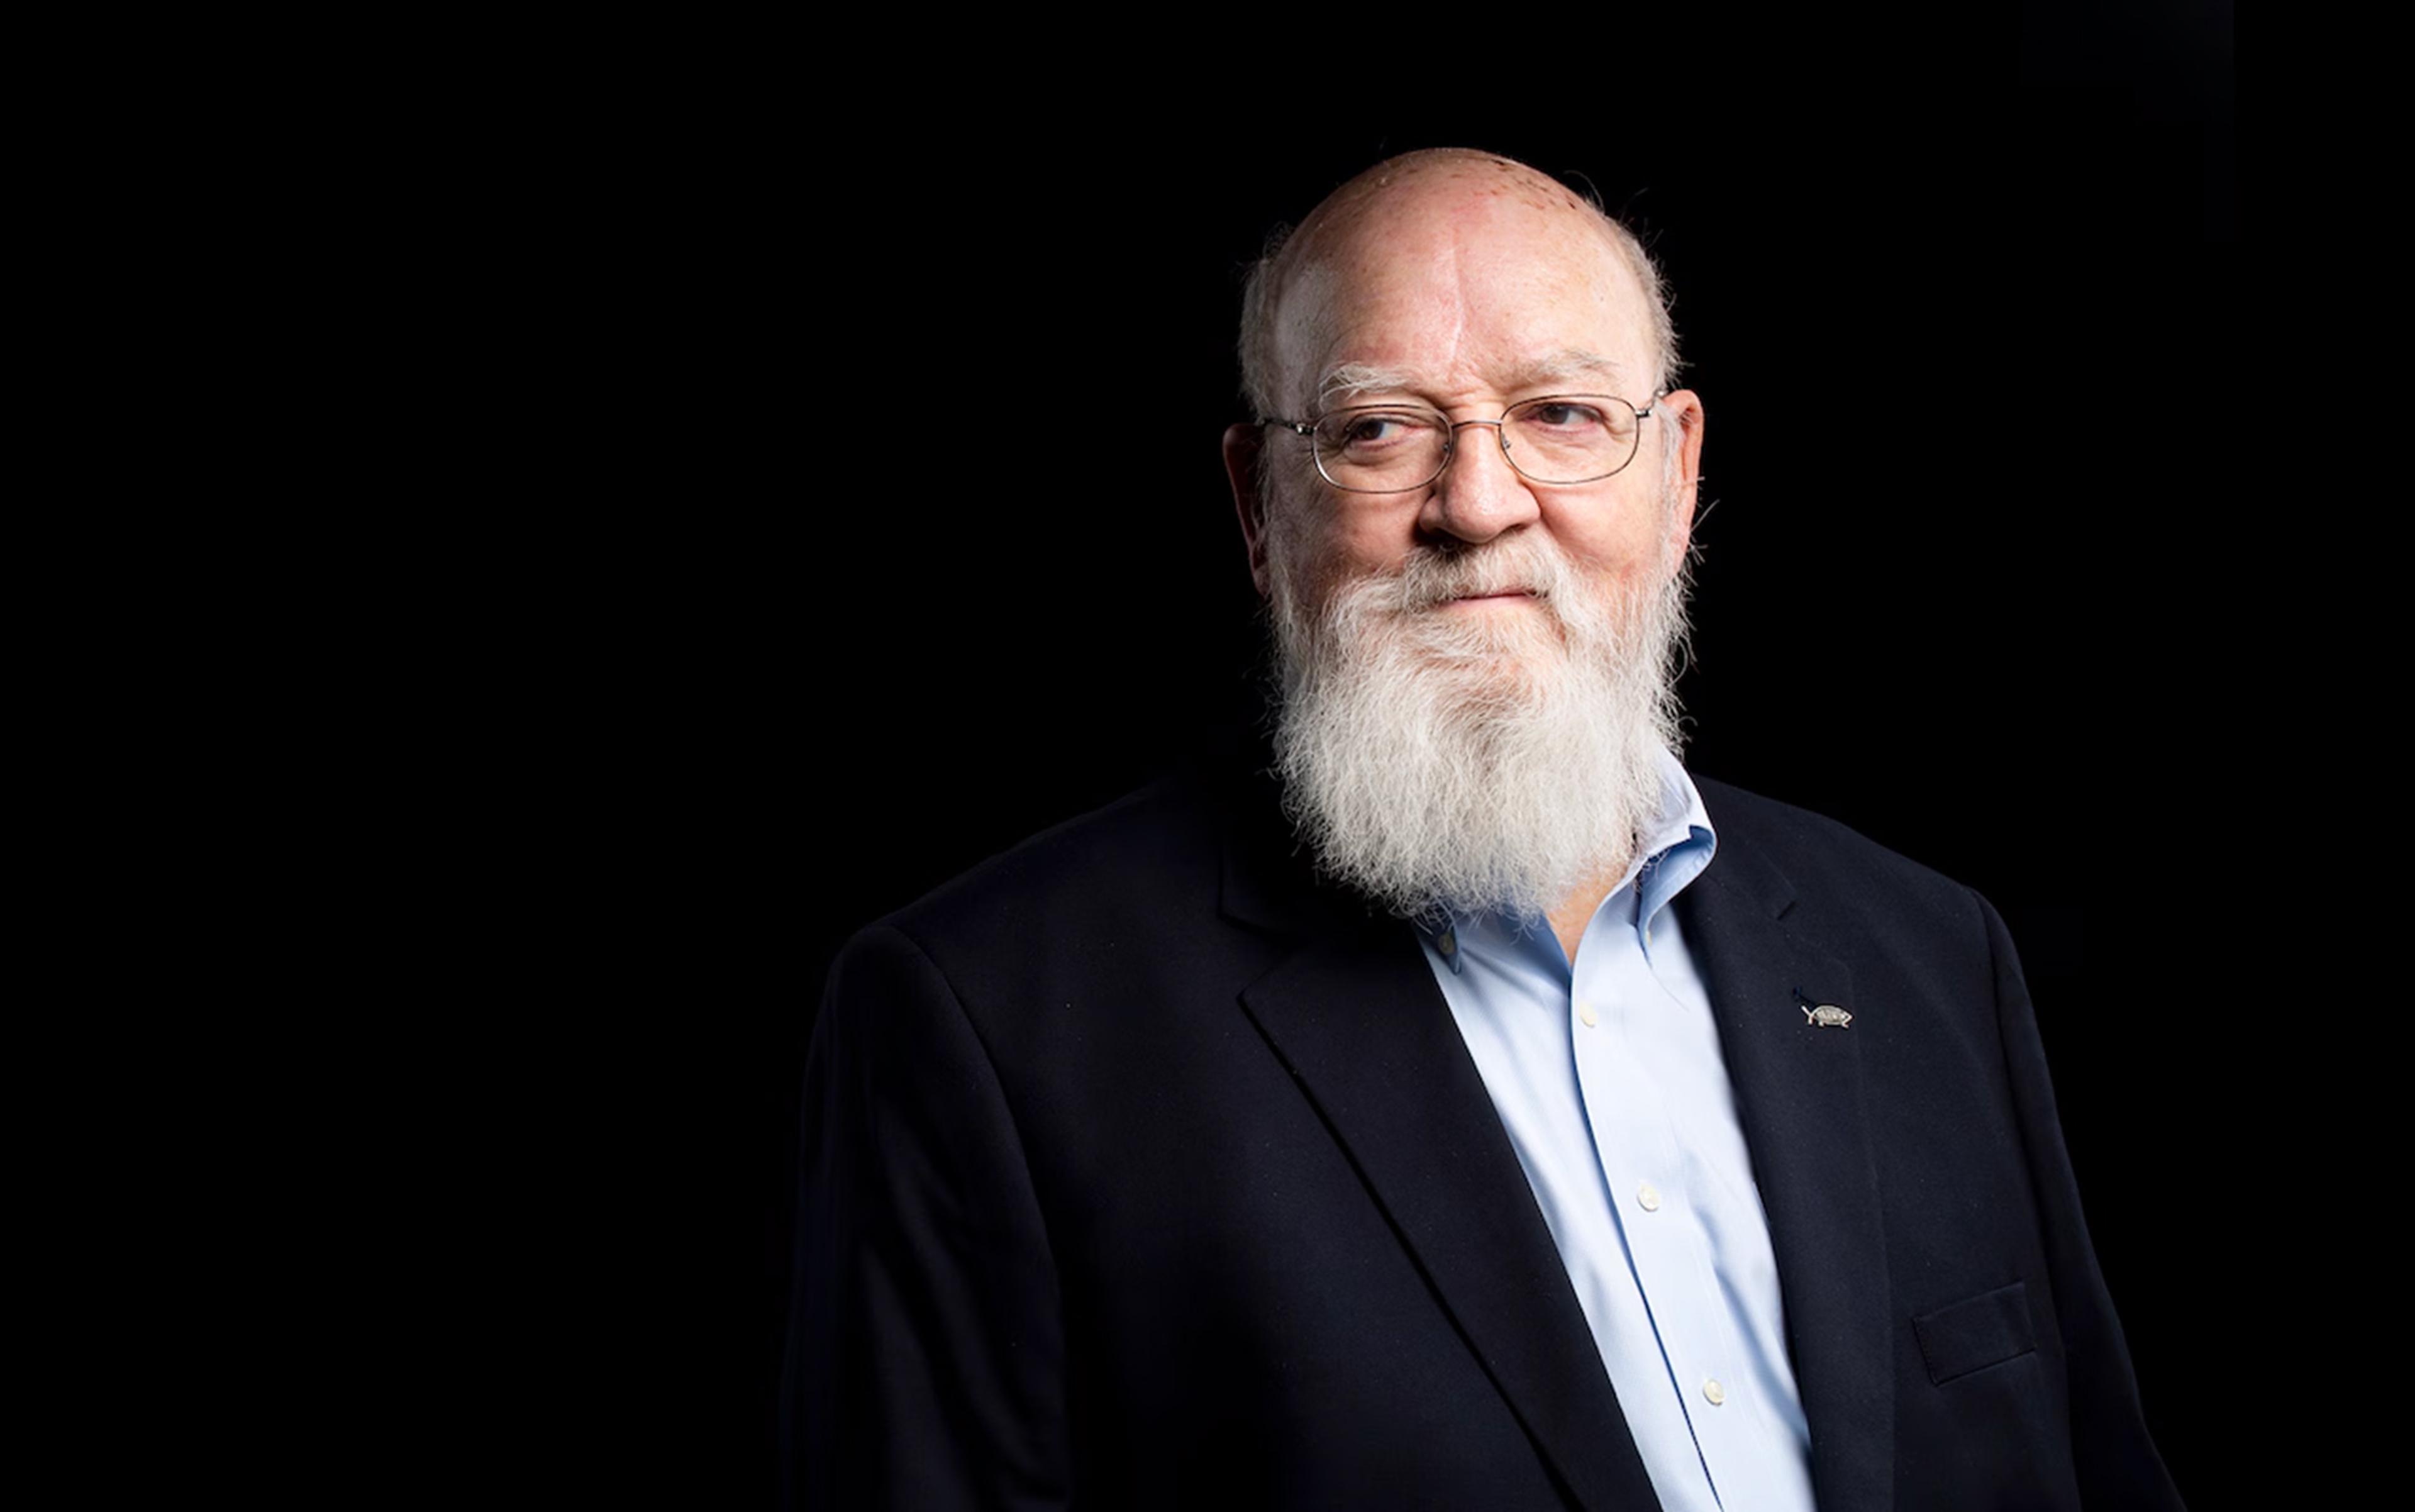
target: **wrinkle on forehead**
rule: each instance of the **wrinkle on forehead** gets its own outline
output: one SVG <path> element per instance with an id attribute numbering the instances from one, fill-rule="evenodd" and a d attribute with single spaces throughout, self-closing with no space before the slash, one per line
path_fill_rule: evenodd
<path id="1" fill-rule="evenodd" d="M 1282 292 L 1272 336 L 1278 371 L 1287 374 L 1285 401 L 1330 405 L 1339 395 L 1378 392 L 1508 391 L 1582 375 L 1608 374 L 1613 392 L 1651 388 L 1649 373 L 1637 376 L 1639 355 L 1648 368 L 1653 327 L 1648 299 L 1612 239 L 1596 230 L 1597 216 L 1571 220 L 1561 204 L 1487 183 L 1475 189 L 1445 180 L 1363 208 L 1345 224 L 1328 223 Z"/>
<path id="2" fill-rule="evenodd" d="M 1508 281 L 1568 277 L 1571 258 L 1534 255 L 1548 247 L 1564 254 L 1595 247 L 1610 255 L 1577 282 L 1621 327 L 1634 325 L 1642 361 L 1621 382 L 1640 395 L 1667 381 L 1676 356 L 1655 269 L 1628 233 L 1572 189 L 1538 171 L 1495 154 L 1463 149 L 1439 149 L 1404 155 L 1371 168 L 1328 195 L 1254 271 L 1242 344 L 1244 375 L 1253 401 L 1268 412 L 1291 412 L 1328 385 L 1316 381 L 1327 369 L 1355 358 L 1384 367 L 1384 353 L 1344 351 L 1337 292 L 1352 274 L 1377 267 L 1397 274 L 1408 260 L 1419 260 L 1433 276 L 1430 290 L 1466 282 L 1457 260 L 1485 258 L 1492 292 Z M 1462 329 L 1468 312 L 1433 300 L 1415 312 L 1430 332 Z M 1522 223 L 1523 241 L 1514 246 L 1484 234 L 1489 223 Z"/>
<path id="3" fill-rule="evenodd" d="M 1517 363 L 1504 371 L 1499 380 L 1506 389 L 1522 389 L 1569 382 L 1608 385 L 1582 391 L 1624 396 L 1649 381 L 1639 377 L 1631 366 L 1607 353 L 1570 346 Z M 1344 406 L 1363 395 L 1403 392 L 1417 385 L 1418 375 L 1404 368 L 1386 367 L 1356 360 L 1328 365 L 1319 376 L 1313 390 L 1318 412 Z"/>
<path id="4" fill-rule="evenodd" d="M 1450 368 L 1458 364 L 1469 317 L 1464 275 L 1458 236 L 1428 234 L 1425 246 L 1413 250 L 1398 240 L 1372 246 L 1372 237 L 1334 245 L 1326 257 L 1303 266 L 1283 297 L 1276 344 L 1284 370 L 1296 374 L 1340 374 L 1354 392 L 1406 387 L 1415 374 L 1403 362 L 1413 359 L 1416 369 Z M 1404 296 L 1414 310 L 1418 350 L 1413 353 L 1397 350 L 1335 361 L 1342 350 L 1362 342 L 1366 334 L 1356 327 L 1398 318 L 1397 305 L 1372 299 L 1367 292 L 1380 281 L 1415 293 Z M 1315 385 L 1321 401 L 1334 386 L 1326 376 Z"/>

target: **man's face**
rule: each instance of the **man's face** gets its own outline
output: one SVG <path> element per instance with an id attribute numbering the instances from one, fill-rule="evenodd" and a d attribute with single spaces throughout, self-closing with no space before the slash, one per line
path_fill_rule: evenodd
<path id="1" fill-rule="evenodd" d="M 1511 403 L 1553 394 L 1611 395 L 1641 407 L 1651 400 L 1656 367 L 1649 310 L 1638 279 L 1596 221 L 1508 175 L 1447 171 L 1394 189 L 1330 236 L 1289 283 L 1277 313 L 1276 355 L 1291 418 L 1311 417 L 1346 407 L 1407 401 L 1438 411 L 1451 421 L 1497 420 Z M 1657 592 L 1679 568 L 1689 533 L 1701 406 L 1683 392 L 1664 398 L 1643 427 L 1636 458 L 1613 477 L 1575 487 L 1535 484 L 1510 468 L 1492 426 L 1460 428 L 1449 468 L 1430 486 L 1406 493 L 1359 494 L 1334 489 L 1316 474 L 1304 438 L 1270 429 L 1263 460 L 1268 514 L 1250 531 L 1252 566 L 1263 591 L 1273 591 L 1279 567 L 1300 612 L 1315 617 L 1349 584 L 1426 567 L 1415 594 L 1435 598 L 1396 609 L 1444 646 L 1492 647 L 1505 663 L 1526 663 L 1562 645 L 1552 605 L 1534 595 L 1532 562 L 1557 556 L 1568 582 L 1602 600 Z"/>
<path id="2" fill-rule="evenodd" d="M 1611 477 L 1575 487 L 1534 484 L 1509 468 L 1492 427 L 1466 427 L 1442 476 L 1413 492 L 1351 494 L 1321 480 L 1303 439 L 1283 431 L 1234 427 L 1226 446 L 1255 577 L 1270 600 L 1283 681 L 1274 749 L 1293 818 L 1328 872 L 1406 915 L 1447 905 L 1532 916 L 1598 885 L 1627 861 L 1640 828 L 1665 802 L 1661 750 L 1674 745 L 1673 666 L 1684 632 L 1681 572 L 1691 517 L 1700 405 L 1686 393 L 1661 400 L 1629 465 Z M 1314 227 L 1276 313 L 1277 402 L 1298 418 L 1366 404 L 1417 404 L 1456 421 L 1498 419 L 1508 405 L 1552 395 L 1596 394 L 1649 401 L 1656 366 L 1647 297 L 1604 230 L 1549 182 L 1487 165 L 1392 183 L 1337 228 Z"/>

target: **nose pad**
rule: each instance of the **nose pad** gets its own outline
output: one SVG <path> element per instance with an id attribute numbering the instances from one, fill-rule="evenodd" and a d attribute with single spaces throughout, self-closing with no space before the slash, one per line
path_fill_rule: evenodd
<path id="1" fill-rule="evenodd" d="M 1503 421 L 1471 420 L 1453 424 L 1444 461 L 1430 496 L 1437 529 L 1469 543 L 1481 543 L 1540 516 L 1538 503 L 1508 457 Z M 1462 442 L 1460 432 L 1470 427 L 1491 429 L 1491 439 Z"/>

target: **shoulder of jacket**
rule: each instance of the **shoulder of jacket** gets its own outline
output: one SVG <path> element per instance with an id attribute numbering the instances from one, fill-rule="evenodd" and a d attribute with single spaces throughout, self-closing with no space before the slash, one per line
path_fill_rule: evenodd
<path id="1" fill-rule="evenodd" d="M 1982 900 L 1974 891 L 1931 867 L 1894 850 L 1827 816 L 1698 775 L 1694 779 L 1725 851 L 1732 846 L 1761 860 L 1782 874 L 1807 901 L 1822 907 L 1857 911 L 1916 906 L 1976 922 Z"/>
<path id="2" fill-rule="evenodd" d="M 1156 781 L 1109 803 L 1044 830 L 957 876 L 922 897 L 877 921 L 929 951 L 943 941 L 991 937 L 1016 927 L 1042 927 L 1070 914 L 1094 917 L 1120 906 L 1159 906 L 1169 897 L 1197 893 L 1212 902 L 1221 859 L 1222 815 L 1213 785 L 1195 774 L 1178 773 Z"/>

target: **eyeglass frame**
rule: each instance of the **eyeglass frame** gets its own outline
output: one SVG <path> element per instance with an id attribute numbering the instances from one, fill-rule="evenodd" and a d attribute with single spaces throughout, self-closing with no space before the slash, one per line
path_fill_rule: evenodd
<path id="1" fill-rule="evenodd" d="M 1346 406 L 1301 422 L 1274 416 L 1258 420 L 1258 426 L 1279 426 L 1311 441 L 1312 461 L 1322 480 L 1338 490 L 1361 494 L 1383 495 L 1412 492 L 1427 487 L 1445 474 L 1455 456 L 1457 430 L 1472 426 L 1492 427 L 1506 461 L 1521 479 L 1547 487 L 1576 487 L 1604 481 L 1624 472 L 1641 453 L 1640 423 L 1628 457 L 1610 472 L 1582 479 L 1559 481 L 1536 478 L 1522 467 L 1509 447 L 1505 429 L 1509 413 L 1518 409 L 1567 400 L 1607 400 L 1632 411 L 1638 421 L 1656 415 L 1659 402 L 1672 391 L 1662 388 L 1642 407 L 1637 407 L 1621 396 L 1596 394 L 1552 394 L 1507 404 L 1499 419 L 1454 421 L 1435 407 L 1418 404 L 1379 404 Z M 1419 483 L 1394 488 L 1367 488 L 1340 484 L 1325 469 L 1316 432 L 1325 420 L 1344 414 L 1418 410 L 1439 418 L 1446 430 L 1445 449 L 1434 472 Z"/>

